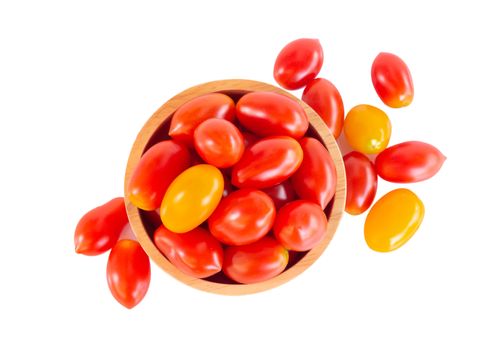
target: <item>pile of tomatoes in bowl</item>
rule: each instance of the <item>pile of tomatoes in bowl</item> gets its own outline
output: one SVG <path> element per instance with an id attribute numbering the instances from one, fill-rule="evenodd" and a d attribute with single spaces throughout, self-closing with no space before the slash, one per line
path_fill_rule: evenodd
<path id="1" fill-rule="evenodd" d="M 127 210 L 124 198 L 116 198 L 84 215 L 77 225 L 74 240 L 76 252 L 85 255 L 99 255 L 111 249 L 107 266 L 107 281 L 113 296 L 124 306 L 132 308 L 144 298 L 150 282 L 150 256 L 156 261 L 155 251 L 176 270 L 195 281 L 212 281 L 243 286 L 275 281 L 308 251 L 321 253 L 333 233 L 329 231 L 330 213 L 334 208 L 333 199 L 345 200 L 336 194 L 336 184 L 345 177 L 335 169 L 346 170 L 346 211 L 354 216 L 367 212 L 364 227 L 364 239 L 373 251 L 389 252 L 397 249 L 409 241 L 421 224 L 424 214 L 424 204 L 414 192 L 406 188 L 398 188 L 386 194 L 374 203 L 379 177 L 390 182 L 408 184 L 429 179 L 441 169 L 446 157 L 433 145 L 419 141 L 409 141 L 389 146 L 392 129 L 389 117 L 381 108 L 366 104 L 355 105 L 346 115 L 341 94 L 332 82 L 318 76 L 323 64 L 323 50 L 317 39 L 298 39 L 285 46 L 278 55 L 274 66 L 273 75 L 278 84 L 288 90 L 303 89 L 301 101 L 273 91 L 216 91 L 190 98 L 175 106 L 166 122 L 141 141 L 146 143 L 126 177 Z M 384 104 L 395 109 L 410 106 L 414 97 L 413 81 L 408 67 L 399 56 L 381 52 L 372 63 L 371 74 L 373 87 Z M 334 160 L 322 139 L 309 122 L 303 105 L 322 118 L 316 123 L 326 127 L 324 134 L 341 140 L 351 151 L 341 159 L 339 150 Z M 139 242 L 120 236 L 134 213 L 138 213 L 146 239 Z"/>
<path id="2" fill-rule="evenodd" d="M 133 169 L 126 191 L 128 200 L 142 211 L 143 216 L 151 218 L 156 211 L 160 218 L 150 219 L 157 224 L 152 228 L 151 237 L 155 245 L 174 266 L 185 274 L 197 278 L 208 278 L 219 274 L 235 283 L 247 284 L 260 282 L 273 278 L 286 269 L 289 259 L 289 252 L 306 252 L 321 242 L 326 233 L 328 219 L 325 212 L 335 192 L 337 176 L 335 165 L 328 150 L 319 140 L 311 136 L 308 118 L 304 109 L 298 102 L 284 95 L 269 91 L 254 91 L 232 98 L 228 93 L 210 93 L 196 97 L 179 106 L 170 119 L 167 135 L 160 130 Z"/>

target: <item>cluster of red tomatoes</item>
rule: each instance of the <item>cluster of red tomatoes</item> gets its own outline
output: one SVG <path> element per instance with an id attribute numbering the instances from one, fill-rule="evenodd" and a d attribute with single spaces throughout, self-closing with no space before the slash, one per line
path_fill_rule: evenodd
<path id="1" fill-rule="evenodd" d="M 172 117 L 168 139 L 154 144 L 143 154 L 127 186 L 130 201 L 146 213 L 159 214 L 159 226 L 153 234 L 153 241 L 170 262 L 183 272 L 196 278 L 206 278 L 221 273 L 237 283 L 256 283 L 275 277 L 287 268 L 289 253 L 309 251 L 322 240 L 326 232 L 327 218 L 324 212 L 335 193 L 336 169 L 328 151 L 318 140 L 307 134 L 309 123 L 303 108 L 291 98 L 272 92 L 253 92 L 243 95 L 238 101 L 223 93 L 212 93 L 194 98 L 178 108 Z M 338 89 L 327 79 L 317 78 L 323 63 L 323 50 L 318 40 L 300 39 L 287 44 L 278 56 L 274 68 L 274 77 L 281 86 L 289 90 L 304 88 L 302 99 L 320 115 L 336 139 L 344 132 L 345 138 L 354 151 L 344 156 L 347 179 L 346 212 L 355 215 L 365 212 L 373 203 L 377 188 L 377 176 L 391 182 L 406 183 L 421 181 L 432 177 L 441 167 L 446 158 L 434 146 L 418 141 L 406 142 L 387 148 L 392 126 L 385 112 L 368 104 L 352 107 L 345 119 L 343 102 Z M 107 281 L 113 296 L 124 306 L 132 308 L 144 298 L 150 282 L 150 261 L 137 241 L 118 238 L 128 221 L 123 198 L 119 197 L 90 211 L 81 218 L 75 232 L 75 252 L 87 255 L 98 255 L 110 250 L 107 268 Z M 371 248 L 378 251 L 390 251 L 402 246 L 415 232 L 423 219 L 424 207 L 419 198 L 408 189 L 397 189 L 385 195 L 372 206 L 365 223 L 365 239 Z M 372 81 L 378 95 L 387 106 L 395 108 L 408 106 L 413 98 L 413 83 L 407 66 L 398 56 L 381 52 L 372 64 Z M 367 155 L 378 155 L 373 163 Z"/>
<path id="2" fill-rule="evenodd" d="M 309 123 L 306 113 L 299 103 L 289 97 L 273 92 L 249 92 L 236 101 L 224 93 L 211 93 L 194 98 L 179 107 L 172 116 L 169 131 L 169 139 L 157 142 L 147 149 L 139 161 L 127 185 L 128 198 L 135 206 L 153 216 L 158 210 L 161 224 L 153 234 L 153 240 L 157 247 L 177 269 L 196 278 L 207 278 L 221 272 L 235 282 L 244 284 L 264 281 L 276 276 L 287 268 L 290 251 L 303 252 L 310 250 L 322 240 L 326 232 L 327 220 L 324 210 L 330 203 L 336 188 L 336 169 L 329 152 L 319 140 L 307 135 Z M 150 276 L 148 257 L 136 242 L 128 240 L 117 241 L 119 233 L 127 222 L 123 201 L 119 198 L 91 211 L 82 218 L 76 230 L 76 252 L 88 255 L 95 255 L 111 249 L 107 271 L 108 283 L 114 297 L 125 306 L 132 307 L 142 299 L 148 287 Z"/>
<path id="3" fill-rule="evenodd" d="M 292 42 L 283 48 L 276 61 L 274 69 L 274 77 L 281 86 L 291 90 L 304 88 L 302 99 L 316 111 L 326 123 L 336 139 L 344 132 L 345 139 L 354 151 L 344 156 L 347 179 L 347 192 L 346 211 L 354 216 L 366 211 L 373 203 L 376 193 L 378 176 L 387 181 L 398 183 L 410 183 L 426 180 L 438 172 L 446 158 L 438 149 L 431 145 L 420 141 L 408 141 L 387 148 L 391 133 L 391 123 L 386 113 L 377 107 L 363 104 L 351 108 L 345 117 L 342 99 L 336 87 L 328 80 L 316 77 L 320 71 L 323 61 L 323 51 L 319 41 L 314 39 L 300 39 Z M 397 249 L 409 240 L 420 226 L 424 213 L 423 203 L 411 190 L 401 188 L 390 192 L 377 201 L 368 213 L 364 230 L 366 242 L 372 250 L 385 252 Z M 402 59 L 391 53 L 380 53 L 374 60 L 371 70 L 372 83 L 380 99 L 389 107 L 396 108 L 408 106 L 413 100 L 414 90 L 410 71 Z M 369 155 L 377 155 L 374 162 L 369 159 Z"/>
<path id="4" fill-rule="evenodd" d="M 329 153 L 320 141 L 306 135 L 309 125 L 307 115 L 301 105 L 289 97 L 273 92 L 250 92 L 235 100 L 226 94 L 212 93 L 193 98 L 178 108 L 172 116 L 169 131 L 170 139 L 156 143 L 145 152 L 135 168 L 128 184 L 129 200 L 138 208 L 148 211 L 159 210 L 161 225 L 153 234 L 153 241 L 170 262 L 183 272 L 197 278 L 206 278 L 221 272 L 235 282 L 244 284 L 260 282 L 274 277 L 284 271 L 288 263 L 289 251 L 307 252 L 321 241 L 326 232 L 327 218 L 324 211 L 334 195 L 336 184 L 336 169 Z"/>

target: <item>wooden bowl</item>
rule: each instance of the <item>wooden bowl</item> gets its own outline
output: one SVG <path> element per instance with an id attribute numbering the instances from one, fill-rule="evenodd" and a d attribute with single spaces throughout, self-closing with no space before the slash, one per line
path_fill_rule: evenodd
<path id="1" fill-rule="evenodd" d="M 304 109 L 309 119 L 310 125 L 307 135 L 315 137 L 321 141 L 329 151 L 335 164 L 337 172 L 337 184 L 335 196 L 325 211 L 328 218 L 327 232 L 324 238 L 318 245 L 308 252 L 291 254 L 288 266 L 284 272 L 274 278 L 263 282 L 252 284 L 238 284 L 225 277 L 222 272 L 207 279 L 198 279 L 185 274 L 172 265 L 154 244 L 151 238 L 155 229 L 160 223 L 150 218 L 150 214 L 139 209 L 130 203 L 127 192 L 125 193 L 126 201 L 126 208 L 131 227 L 141 245 L 152 260 L 165 271 L 183 283 L 198 289 L 219 294 L 232 295 L 248 294 L 263 291 L 283 284 L 301 273 L 311 265 L 323 252 L 331 240 L 336 230 L 345 206 L 346 181 L 343 161 L 338 145 L 325 124 L 313 109 L 297 98 L 283 90 L 271 85 L 257 81 L 243 80 L 223 80 L 210 82 L 192 87 L 180 93 L 168 101 L 154 113 L 141 130 L 138 135 L 131 150 L 126 170 L 125 184 L 127 184 L 139 160 L 145 151 L 155 143 L 168 138 L 168 132 L 171 118 L 176 109 L 188 101 L 198 96 L 214 92 L 221 92 L 230 96 L 236 101 L 245 93 L 255 91 L 273 91 L 289 97 L 300 104 Z"/>

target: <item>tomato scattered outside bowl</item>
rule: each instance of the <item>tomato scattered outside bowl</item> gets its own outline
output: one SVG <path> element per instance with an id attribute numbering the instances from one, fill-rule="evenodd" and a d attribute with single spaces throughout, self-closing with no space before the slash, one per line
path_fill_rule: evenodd
<path id="1" fill-rule="evenodd" d="M 143 155 L 147 150 L 159 142 L 170 139 L 168 133 L 172 117 L 175 111 L 190 100 L 203 95 L 213 93 L 221 93 L 229 96 L 236 102 L 248 92 L 274 92 L 288 97 L 300 105 L 306 113 L 310 124 L 306 135 L 318 139 L 329 153 L 336 168 L 337 181 L 335 195 L 324 211 L 327 218 L 327 227 L 323 239 L 309 251 L 292 254 L 289 264 L 283 272 L 272 278 L 264 281 L 248 284 L 239 284 L 230 279 L 222 272 L 207 278 L 196 278 L 181 271 L 169 261 L 153 242 L 153 234 L 159 226 L 160 220 L 154 220 L 153 216 L 156 212 L 149 212 L 139 209 L 130 202 L 127 186 L 125 186 L 125 193 L 126 209 L 131 226 L 139 242 L 145 251 L 154 262 L 166 272 L 180 281 L 188 285 L 201 290 L 226 295 L 238 295 L 259 292 L 278 286 L 288 281 L 301 273 L 319 258 L 330 242 L 336 230 L 345 206 L 346 182 L 343 160 L 338 146 L 328 128 L 316 112 L 303 102 L 289 93 L 272 85 L 256 81 L 246 80 L 220 80 L 195 86 L 180 93 L 168 101 L 153 114 L 140 131 L 130 153 L 126 170 L 125 184 L 128 184 L 136 166 Z"/>

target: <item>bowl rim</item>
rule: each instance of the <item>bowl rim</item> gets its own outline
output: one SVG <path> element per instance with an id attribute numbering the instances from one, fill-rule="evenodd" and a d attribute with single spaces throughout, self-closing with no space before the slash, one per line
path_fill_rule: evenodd
<path id="1" fill-rule="evenodd" d="M 137 239 L 149 257 L 163 270 L 178 280 L 197 289 L 213 293 L 227 295 L 240 295 L 261 292 L 281 285 L 299 275 L 315 262 L 322 254 L 332 239 L 336 231 L 345 208 L 346 184 L 346 178 L 343 160 L 338 144 L 323 121 L 317 113 L 303 101 L 284 90 L 272 85 L 257 81 L 241 79 L 229 79 L 208 82 L 191 87 L 174 96 L 162 105 L 148 120 L 138 134 L 130 152 L 126 169 L 124 187 L 126 209 L 130 225 Z M 337 173 L 336 193 L 333 198 L 333 203 L 329 217 L 325 236 L 319 244 L 307 252 L 305 256 L 291 267 L 275 277 L 266 281 L 250 284 L 226 284 L 208 281 L 190 276 L 184 273 L 171 264 L 155 245 L 145 228 L 138 209 L 128 199 L 127 185 L 134 169 L 155 132 L 167 119 L 171 117 L 175 110 L 186 102 L 196 97 L 209 93 L 220 92 L 251 92 L 253 91 L 262 91 L 275 92 L 287 96 L 301 105 L 304 109 L 311 125 L 315 130 L 334 161 Z"/>

